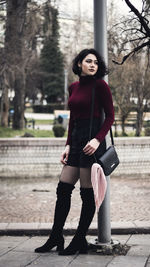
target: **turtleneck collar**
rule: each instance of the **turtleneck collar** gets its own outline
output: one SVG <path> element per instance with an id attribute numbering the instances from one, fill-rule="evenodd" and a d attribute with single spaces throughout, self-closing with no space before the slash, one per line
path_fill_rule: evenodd
<path id="1" fill-rule="evenodd" d="M 94 82 L 96 80 L 95 76 L 89 75 L 85 76 L 80 76 L 79 80 L 81 84 L 86 84 Z"/>

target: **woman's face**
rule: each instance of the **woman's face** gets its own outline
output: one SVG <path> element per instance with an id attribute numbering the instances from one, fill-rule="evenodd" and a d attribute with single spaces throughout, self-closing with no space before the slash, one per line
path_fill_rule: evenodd
<path id="1" fill-rule="evenodd" d="M 91 75 L 91 76 L 95 75 L 98 69 L 98 61 L 95 55 L 93 54 L 88 54 L 83 60 L 81 63 L 79 61 L 78 66 L 81 67 L 82 71 L 81 72 L 81 76 Z"/>

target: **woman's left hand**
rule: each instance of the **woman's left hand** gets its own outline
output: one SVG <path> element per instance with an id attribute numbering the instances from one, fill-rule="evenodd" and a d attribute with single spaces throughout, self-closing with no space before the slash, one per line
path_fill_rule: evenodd
<path id="1" fill-rule="evenodd" d="M 87 155 L 91 156 L 97 149 L 100 144 L 100 142 L 95 138 L 94 138 L 90 140 L 83 149 L 83 152 Z"/>

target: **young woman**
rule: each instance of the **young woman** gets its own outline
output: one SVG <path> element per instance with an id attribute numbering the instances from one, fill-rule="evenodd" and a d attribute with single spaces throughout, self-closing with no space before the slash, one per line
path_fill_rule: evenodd
<path id="1" fill-rule="evenodd" d="M 95 204 L 93 190 L 91 182 L 91 167 L 94 161 L 94 153 L 100 155 L 104 153 L 106 149 L 105 141 L 105 137 L 111 126 L 114 120 L 114 112 L 110 88 L 102 78 L 108 73 L 103 59 L 95 49 L 84 49 L 76 56 L 73 62 L 73 72 L 79 76 L 79 81 L 72 83 L 69 88 L 69 97 L 68 104 L 70 111 L 70 116 L 67 141 L 65 149 L 61 157 L 61 161 L 64 166 L 63 167 L 57 189 L 57 198 L 55 210 L 54 223 L 50 237 L 42 247 L 35 249 L 35 252 L 47 252 L 56 246 L 59 253 L 59 255 L 72 255 L 77 252 L 82 253 L 87 253 L 87 242 L 85 237 L 94 215 L 95 211 Z M 80 179 L 80 193 L 82 201 L 82 205 L 79 223 L 75 235 L 68 247 L 64 249 L 63 227 L 70 209 L 71 195 L 76 183 Z M 89 140 L 90 117 L 91 109 L 92 88 L 95 87 L 94 120 L 93 118 L 92 135 L 91 140 Z M 105 118 L 103 122 L 103 109 L 105 114 Z"/>

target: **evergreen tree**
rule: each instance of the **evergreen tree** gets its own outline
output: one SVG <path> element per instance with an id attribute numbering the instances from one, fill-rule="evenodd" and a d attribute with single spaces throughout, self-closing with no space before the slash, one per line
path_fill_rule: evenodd
<path id="1" fill-rule="evenodd" d="M 44 36 L 46 36 L 44 41 L 44 45 L 42 50 L 41 53 L 41 67 L 43 79 L 42 88 L 43 94 L 49 103 L 50 102 L 56 102 L 59 98 L 63 99 L 64 91 L 64 75 L 63 56 L 60 50 L 59 45 L 59 36 L 58 29 L 59 31 L 58 18 L 58 13 L 56 9 L 52 7 L 47 3 L 46 7 L 45 8 L 45 21 L 43 26 Z"/>

